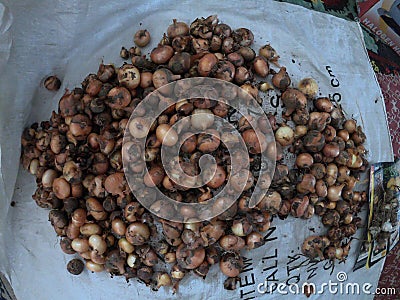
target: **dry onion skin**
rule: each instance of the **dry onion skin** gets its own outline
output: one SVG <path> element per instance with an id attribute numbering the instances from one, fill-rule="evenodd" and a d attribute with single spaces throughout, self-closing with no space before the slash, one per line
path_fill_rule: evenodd
<path id="1" fill-rule="evenodd" d="M 244 28 L 235 29 L 219 21 L 216 15 L 199 18 L 188 24 L 174 19 L 156 48 L 152 50 L 149 57 L 142 56 L 140 49 L 150 43 L 150 31 L 138 30 L 134 36 L 135 47 L 121 49 L 120 56 L 130 62 L 118 67 L 101 63 L 97 73 L 88 75 L 79 87 L 66 91 L 49 121 L 34 124 L 24 130 L 21 140 L 22 146 L 21 162 L 24 168 L 36 177 L 37 187 L 32 199 L 41 207 L 50 209 L 49 220 L 60 240 L 60 247 L 65 254 L 79 256 L 83 260 L 72 260 L 67 270 L 74 275 L 82 272 L 84 264 L 90 272 L 106 271 L 114 275 L 136 278 L 155 289 L 171 286 L 175 293 L 181 280 L 191 272 L 205 279 L 212 265 L 219 265 L 222 273 L 228 277 L 223 287 L 234 290 L 244 263 L 239 253 L 244 249 L 250 250 L 264 245 L 263 233 L 270 228 L 273 215 L 284 219 L 289 216 L 306 219 L 318 214 L 326 228 L 326 235 L 307 237 L 302 246 L 302 253 L 312 259 L 345 260 L 351 244 L 344 241 L 352 236 L 361 225 L 361 220 L 357 215 L 367 199 L 365 192 L 355 189 L 361 174 L 368 166 L 364 144 L 366 137 L 356 120 L 346 119 L 341 107 L 326 97 L 318 97 L 318 80 L 306 77 L 298 82 L 292 81 L 285 66 L 278 66 L 279 54 L 271 45 L 265 45 L 257 52 L 251 47 L 255 38 L 251 30 Z M 202 202 L 211 198 L 216 190 L 225 184 L 229 173 L 227 168 L 221 165 L 216 176 L 204 186 L 194 192 L 177 186 L 159 163 L 161 144 L 172 148 L 179 140 L 178 132 L 169 129 L 182 115 L 191 116 L 191 125 L 195 128 L 205 130 L 213 124 L 215 116 L 229 118 L 229 107 L 209 101 L 186 100 L 169 107 L 152 125 L 146 118 L 145 110 L 132 122 L 128 122 L 129 116 L 141 100 L 157 88 L 173 81 L 191 77 L 212 77 L 235 83 L 261 103 L 264 98 L 258 93 L 273 90 L 282 96 L 284 122 L 277 122 L 279 118 L 271 113 L 257 120 L 258 130 L 264 134 L 273 133 L 264 125 L 269 122 L 277 142 L 276 150 L 271 142 L 257 139 L 255 131 L 239 120 L 236 125 L 243 136 L 251 158 L 250 172 L 238 174 L 247 178 L 245 190 L 238 201 L 222 214 L 208 221 L 198 222 L 188 206 L 180 211 L 193 223 L 182 224 L 164 220 L 150 214 L 133 196 L 124 177 L 122 162 L 122 153 L 127 157 L 134 172 L 141 173 L 147 166 L 150 170 L 144 179 L 146 186 L 157 186 L 178 202 Z M 235 135 L 225 135 L 212 139 L 186 133 L 182 151 L 188 160 L 184 169 L 195 172 L 193 165 L 203 153 L 214 153 L 221 162 L 229 162 L 221 150 L 224 142 L 235 141 Z M 258 177 L 256 161 L 264 151 L 278 161 L 274 177 Z M 249 194 L 257 181 L 266 186 L 272 181 L 269 191 L 254 209 L 249 207 Z M 145 150 L 133 142 L 122 144 L 123 133 L 127 127 L 132 136 L 139 139 L 147 137 Z M 289 151 L 296 157 L 293 169 L 289 170 L 284 153 Z M 51 90 L 56 89 L 59 83 L 52 78 L 45 85 Z M 224 204 L 227 199 L 220 198 L 215 204 L 215 209 Z M 153 205 L 155 209 L 170 209 L 155 201 Z M 147 164 L 139 163 L 139 156 L 144 153 Z M 161 105 L 169 104 L 166 96 Z"/>

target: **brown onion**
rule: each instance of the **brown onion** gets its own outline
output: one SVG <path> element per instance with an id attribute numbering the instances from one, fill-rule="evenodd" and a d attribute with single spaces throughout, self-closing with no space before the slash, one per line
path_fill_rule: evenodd
<path id="1" fill-rule="evenodd" d="M 204 54 L 204 53 L 209 51 L 209 42 L 207 39 L 199 38 L 192 38 L 191 43 L 192 41 L 192 47 L 195 52 L 196 53 L 200 55 Z"/>
<path id="2" fill-rule="evenodd" d="M 174 54 L 174 50 L 171 46 L 167 45 L 159 45 L 158 47 L 153 49 L 151 52 L 150 57 L 153 62 L 157 64 L 164 64 L 168 62 L 173 55 Z"/>
<path id="3" fill-rule="evenodd" d="M 327 165 L 326 172 L 326 181 L 328 185 L 329 186 L 333 185 L 336 181 L 338 174 L 338 168 L 335 164 L 331 163 Z"/>
<path id="4" fill-rule="evenodd" d="M 345 184 L 340 184 L 342 185 L 332 185 L 328 187 L 327 199 L 331 201 L 337 201 L 340 199 L 342 191 L 345 186 Z"/>
<path id="5" fill-rule="evenodd" d="M 298 85 L 298 89 L 303 93 L 309 98 L 313 98 L 317 95 L 318 91 L 318 85 L 316 81 L 312 78 L 305 78 L 301 80 Z"/>
<path id="6" fill-rule="evenodd" d="M 316 180 L 314 176 L 310 174 L 304 174 L 301 182 L 297 184 L 296 188 L 298 192 L 302 194 L 310 192 L 310 193 L 314 193 L 315 192 L 315 188 Z"/>
<path id="7" fill-rule="evenodd" d="M 298 125 L 295 127 L 294 134 L 295 132 L 295 137 L 296 139 L 299 138 L 303 137 L 306 133 L 307 135 L 308 130 L 307 126 L 303 125 Z"/>
<path id="8" fill-rule="evenodd" d="M 296 109 L 294 113 L 292 115 L 292 121 L 297 125 L 307 125 L 310 117 L 310 113 L 308 112 L 307 108 L 302 108 L 304 109 Z"/>
<path id="9" fill-rule="evenodd" d="M 251 232 L 246 238 L 246 244 L 248 249 L 255 249 L 265 244 L 265 242 L 262 235 L 260 233 L 256 232 Z"/>
<path id="10" fill-rule="evenodd" d="M 176 132 L 170 125 L 166 124 L 162 124 L 157 127 L 156 132 L 157 139 L 164 145 L 168 146 L 172 146 L 176 144 L 179 138 L 178 139 L 178 135 Z"/>
<path id="11" fill-rule="evenodd" d="M 321 179 L 318 179 L 315 186 L 316 194 L 320 197 L 326 197 L 327 195 L 327 187 L 325 181 Z"/>
<path id="12" fill-rule="evenodd" d="M 226 178 L 226 174 L 225 169 L 221 166 L 217 166 L 215 173 L 214 172 L 213 177 L 205 184 L 208 186 L 215 189 L 216 188 L 220 187 L 224 183 Z"/>
<path id="13" fill-rule="evenodd" d="M 291 211 L 292 216 L 299 218 L 303 216 L 307 210 L 307 209 L 309 205 L 309 198 L 306 196 L 305 196 L 301 198 L 299 197 L 297 197 L 292 200 Z"/>
<path id="14" fill-rule="evenodd" d="M 242 66 L 244 64 L 244 60 L 243 56 L 236 52 L 234 52 L 227 55 L 227 59 L 236 67 Z"/>
<path id="15" fill-rule="evenodd" d="M 251 154 L 257 154 L 261 153 L 265 151 L 267 147 L 267 142 L 266 138 L 264 134 L 258 131 L 258 132 L 252 129 L 248 129 L 242 133 L 242 137 L 248 149 Z"/>
<path id="16" fill-rule="evenodd" d="M 61 199 L 65 199 L 69 197 L 71 192 L 71 188 L 69 183 L 63 178 L 60 177 L 53 180 L 53 184 L 52 185 L 53 191 L 57 198 Z"/>
<path id="17" fill-rule="evenodd" d="M 216 52 L 220 50 L 222 43 L 222 38 L 216 35 L 213 35 L 210 42 L 210 50 L 214 52 Z"/>
<path id="18" fill-rule="evenodd" d="M 105 220 L 107 217 L 107 212 L 105 212 L 102 204 L 95 198 L 91 197 L 86 199 L 86 205 L 88 213 L 89 214 L 95 219 L 98 220 Z"/>
<path id="19" fill-rule="evenodd" d="M 329 114 L 324 112 L 311 112 L 310 115 L 308 125 L 311 130 L 323 131 L 325 128 L 327 124 L 329 124 L 331 119 Z"/>
<path id="20" fill-rule="evenodd" d="M 150 231 L 148 226 L 147 225 L 140 222 L 135 222 L 130 224 L 127 228 L 125 233 L 127 241 L 133 245 L 142 245 L 149 239 L 150 235 Z"/>
<path id="21" fill-rule="evenodd" d="M 210 73 L 213 68 L 217 63 L 218 61 L 217 57 L 213 54 L 211 53 L 209 53 L 205 55 L 199 60 L 198 67 L 198 69 L 199 75 L 204 77 L 209 76 Z"/>
<path id="22" fill-rule="evenodd" d="M 144 47 L 149 44 L 151 38 L 150 37 L 150 33 L 146 30 L 139 30 L 135 33 L 134 38 L 134 42 L 137 46 L 142 47 Z"/>
<path id="23" fill-rule="evenodd" d="M 326 157 L 333 158 L 338 156 L 340 152 L 339 146 L 337 143 L 333 142 L 326 144 L 322 150 L 323 153 Z"/>
<path id="24" fill-rule="evenodd" d="M 53 185 L 54 180 L 57 178 L 57 173 L 56 171 L 52 169 L 49 169 L 45 171 L 42 176 L 42 183 L 43 187 L 48 188 L 52 187 Z"/>
<path id="25" fill-rule="evenodd" d="M 323 133 L 325 137 L 326 142 L 330 142 L 334 141 L 337 133 L 336 134 L 336 130 L 333 126 L 327 125 Z"/>
<path id="26" fill-rule="evenodd" d="M 242 66 L 236 68 L 235 75 L 234 79 L 237 84 L 241 85 L 245 83 L 247 81 L 251 80 L 252 76 L 252 74 L 246 67 Z"/>
<path id="27" fill-rule="evenodd" d="M 259 51 L 259 54 L 264 57 L 270 61 L 275 62 L 279 59 L 279 56 L 274 48 L 268 44 L 263 46 L 262 46 Z"/>
<path id="28" fill-rule="evenodd" d="M 220 264 L 220 268 L 223 274 L 229 277 L 237 277 L 240 273 L 243 267 L 243 261 L 241 257 L 237 254 L 228 252 L 221 257 Z"/>
<path id="29" fill-rule="evenodd" d="M 224 235 L 219 241 L 220 246 L 225 250 L 228 251 L 238 251 L 244 248 L 245 246 L 245 240 L 238 236 L 234 235 Z"/>
<path id="30" fill-rule="evenodd" d="M 204 248 L 199 248 L 195 250 L 189 250 L 185 244 L 182 244 L 177 248 L 176 253 L 176 257 L 178 264 L 182 267 L 186 269 L 194 269 L 198 267 L 204 261 L 205 257 L 205 252 Z"/>
<path id="31" fill-rule="evenodd" d="M 143 181 L 146 186 L 150 187 L 154 187 L 158 185 L 163 181 L 165 174 L 164 169 L 160 166 L 156 165 L 156 166 L 151 167 L 147 173 L 145 175 Z"/>
<path id="32" fill-rule="evenodd" d="M 350 178 L 350 169 L 346 166 L 339 166 L 338 169 L 338 173 L 337 182 L 339 183 L 343 183 L 349 180 Z"/>
<path id="33" fill-rule="evenodd" d="M 153 75 L 152 79 L 154 87 L 157 89 L 175 80 L 177 80 L 181 78 L 181 76 L 179 75 L 174 75 L 170 70 L 165 68 L 163 68 L 156 70 L 153 74 Z"/>
<path id="34" fill-rule="evenodd" d="M 106 243 L 101 236 L 97 235 L 93 235 L 89 237 L 88 242 L 91 248 L 99 255 L 101 255 L 105 253 L 107 249 L 107 245 Z"/>
<path id="35" fill-rule="evenodd" d="M 72 241 L 71 246 L 73 250 L 79 253 L 81 253 L 85 252 L 89 250 L 89 243 L 87 239 L 85 238 L 77 238 Z"/>
<path id="36" fill-rule="evenodd" d="M 357 125 L 355 120 L 351 119 L 350 120 L 346 120 L 344 123 L 344 129 L 347 130 L 349 134 L 351 134 L 355 132 L 357 128 Z"/>
<path id="37" fill-rule="evenodd" d="M 134 66 L 129 64 L 125 64 L 119 69 L 118 74 L 118 80 L 120 84 L 126 87 L 131 90 L 136 88 L 140 83 L 140 73 L 138 69 Z"/>
<path id="38" fill-rule="evenodd" d="M 214 114 L 208 109 L 199 109 L 199 108 L 194 110 L 191 116 L 191 124 L 194 128 L 204 130 L 211 126 L 214 122 Z"/>
<path id="39" fill-rule="evenodd" d="M 321 97 L 323 98 L 318 98 L 314 101 L 314 105 L 317 110 L 321 112 L 325 112 L 329 113 L 332 112 L 332 111 L 334 107 L 332 102 L 326 97 Z"/>
<path id="40" fill-rule="evenodd" d="M 220 136 L 218 131 L 214 129 L 208 129 L 203 133 L 199 134 L 198 138 L 197 139 L 197 147 L 201 152 L 208 153 L 215 151 L 219 146 L 220 144 Z"/>
<path id="41" fill-rule="evenodd" d="M 342 138 L 344 142 L 347 142 L 349 140 L 350 136 L 348 131 L 344 129 L 341 130 L 340 129 L 337 133 L 337 137 L 338 136 Z"/>
<path id="42" fill-rule="evenodd" d="M 149 87 L 152 86 L 152 73 L 150 72 L 142 72 L 141 74 L 140 83 L 140 87 L 144 89 Z"/>
<path id="43" fill-rule="evenodd" d="M 176 74 L 183 74 L 189 71 L 190 67 L 190 54 L 186 52 L 180 52 L 172 56 L 168 63 L 168 66 L 171 71 Z"/>
<path id="44" fill-rule="evenodd" d="M 175 19 L 173 19 L 173 23 L 167 27 L 167 34 L 170 39 L 172 39 L 178 36 L 184 36 L 188 35 L 189 31 L 189 27 L 186 23 L 182 22 L 179 22 Z"/>
<path id="45" fill-rule="evenodd" d="M 243 47 L 249 46 L 253 43 L 254 39 L 254 35 L 253 35 L 252 31 L 246 28 L 238 28 L 232 32 L 232 37 L 234 38 L 235 42 L 239 44 L 241 46 L 245 46 Z"/>
<path id="46" fill-rule="evenodd" d="M 142 117 L 139 117 L 132 119 L 128 125 L 130 134 L 134 137 L 139 139 L 143 138 L 147 136 L 150 129 L 150 124 L 149 120 Z"/>
<path id="47" fill-rule="evenodd" d="M 315 130 L 311 130 L 304 136 L 303 140 L 303 144 L 306 149 L 311 152 L 318 152 L 322 150 L 322 149 L 325 145 L 325 139 L 324 135 L 320 132 Z"/>
<path id="48" fill-rule="evenodd" d="M 296 159 L 295 163 L 298 168 L 309 168 L 314 163 L 312 155 L 311 155 L 308 153 L 300 153 L 296 158 Z"/>
<path id="49" fill-rule="evenodd" d="M 276 191 L 268 191 L 264 197 L 262 199 L 257 205 L 258 208 L 262 211 L 267 211 L 273 213 L 271 214 L 275 214 L 280 210 L 282 203 L 282 198 L 280 194 Z"/>
<path id="50" fill-rule="evenodd" d="M 254 59 L 253 64 L 253 66 L 255 73 L 261 77 L 265 77 L 268 75 L 269 71 L 269 65 L 267 61 L 264 57 L 260 56 L 258 56 Z"/>
<path id="51" fill-rule="evenodd" d="M 79 228 L 80 227 L 85 224 L 86 220 L 86 210 L 83 209 L 83 208 L 79 208 L 75 210 L 74 211 L 71 216 L 72 221 L 72 225 L 73 224 Z"/>
<path id="52" fill-rule="evenodd" d="M 281 97 L 282 101 L 286 108 L 286 110 L 285 115 L 288 116 L 292 114 L 296 109 L 303 109 L 307 107 L 307 99 L 305 95 L 300 91 L 296 89 L 288 88 L 282 95 Z"/>
<path id="53" fill-rule="evenodd" d="M 283 126 L 279 127 L 275 133 L 275 138 L 278 143 L 283 146 L 287 146 L 293 143 L 294 139 L 294 132 L 290 127 L 286 125 L 281 125 Z"/>
<path id="54" fill-rule="evenodd" d="M 286 90 L 289 86 L 291 84 L 291 80 L 288 73 L 287 74 L 286 69 L 285 67 L 281 67 L 278 73 L 274 74 L 272 78 L 272 82 L 274 86 L 282 91 Z"/>
<path id="55" fill-rule="evenodd" d="M 231 62 L 227 61 L 217 61 L 219 62 L 212 67 L 210 74 L 213 77 L 230 82 L 234 79 L 235 75 L 235 67 Z"/>
<path id="56" fill-rule="evenodd" d="M 96 234 L 100 235 L 102 233 L 102 229 L 98 224 L 94 223 L 87 223 L 83 225 L 79 228 L 80 235 L 81 234 L 85 236 L 90 236 Z"/>
<path id="57" fill-rule="evenodd" d="M 315 163 L 311 166 L 310 170 L 312 175 L 313 175 L 317 178 L 315 179 L 321 179 L 325 176 L 326 172 L 326 170 L 325 166 L 321 163 Z"/>
<path id="58" fill-rule="evenodd" d="M 71 122 L 69 128 L 69 132 L 73 135 L 75 139 L 80 140 L 86 139 L 86 138 L 90 133 L 92 129 L 92 123 L 90 119 L 87 115 L 81 114 L 77 114 L 71 118 Z"/>

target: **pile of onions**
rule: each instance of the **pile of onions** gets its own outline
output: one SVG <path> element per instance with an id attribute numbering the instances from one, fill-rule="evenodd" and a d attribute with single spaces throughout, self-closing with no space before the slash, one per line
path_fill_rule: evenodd
<path id="1" fill-rule="evenodd" d="M 342 109 L 326 97 L 315 98 L 318 93 L 317 81 L 307 77 L 295 85 L 284 67 L 274 70 L 280 56 L 270 45 L 264 45 L 257 54 L 251 47 L 255 37 L 248 28 L 234 29 L 212 16 L 197 19 L 190 24 L 174 20 L 148 59 L 139 50 L 150 42 L 150 32 L 140 29 L 134 36 L 135 47 L 121 49 L 121 57 L 132 61 L 119 67 L 101 64 L 97 73 L 88 75 L 79 87 L 65 93 L 59 102 L 58 112 L 53 112 L 50 120 L 33 125 L 23 131 L 21 161 L 24 168 L 36 177 L 37 189 L 32 197 L 39 206 L 50 209 L 49 219 L 57 235 L 61 237 L 60 246 L 64 253 L 76 256 L 67 266 L 72 275 L 81 273 L 84 265 L 91 272 L 106 271 L 114 275 L 136 278 L 155 289 L 172 285 L 175 292 L 180 281 L 189 273 L 205 278 L 212 265 L 219 265 L 221 272 L 228 277 L 224 284 L 225 289 L 235 289 L 244 263 L 240 251 L 264 246 L 263 232 L 269 230 L 272 216 L 310 218 L 316 214 L 328 228 L 327 235 L 309 238 L 303 243 L 303 253 L 313 258 L 345 260 L 349 246 L 341 241 L 354 234 L 361 222 L 356 216 L 366 199 L 366 193 L 355 190 L 359 176 L 368 166 L 363 145 L 366 137 L 355 120 L 345 118 Z M 198 203 L 208 200 L 227 182 L 231 160 L 248 167 L 239 155 L 227 158 L 223 145 L 238 141 L 238 135 L 227 133 L 222 134 L 210 128 L 216 116 L 227 119 L 231 109 L 226 105 L 205 99 L 189 99 L 168 107 L 153 124 L 146 120 L 146 110 L 136 112 L 140 115 L 128 123 L 131 113 L 144 98 L 156 89 L 179 79 L 191 77 L 212 77 L 234 83 L 261 103 L 260 91 L 275 90 L 281 97 L 284 108 L 282 123 L 271 113 L 256 120 L 259 128 L 250 128 L 244 116 L 237 122 L 231 122 L 240 133 L 248 149 L 251 160 L 250 171 L 244 170 L 233 175 L 231 190 L 240 189 L 241 179 L 246 178 L 245 189 L 238 201 L 222 214 L 208 221 L 197 222 L 190 206 L 184 206 L 180 212 L 190 222 L 183 224 L 157 218 L 144 209 L 130 191 L 123 172 L 122 155 L 128 158 L 132 172 L 140 174 L 147 168 L 149 173 L 142 180 L 148 188 L 156 186 L 178 202 Z M 187 174 L 197 175 L 197 163 L 202 153 L 214 153 L 219 164 L 213 177 L 202 188 L 190 189 L 178 185 L 166 173 L 160 162 L 160 146 L 172 147 L 179 142 L 179 130 L 170 129 L 182 116 L 190 116 L 191 125 L 205 133 L 194 135 L 186 132 L 181 150 L 186 159 L 180 165 Z M 260 155 L 264 152 L 278 161 L 273 178 L 258 175 Z M 271 188 L 254 209 L 249 207 L 249 196 L 256 182 L 267 187 L 272 180 Z M 288 150 L 295 155 L 295 166 L 291 171 L 284 157 Z M 263 137 L 272 131 L 266 125 L 269 121 L 277 142 L 276 148 Z M 154 105 L 168 106 L 171 99 L 165 97 L 154 100 Z M 213 209 L 224 207 L 229 200 L 221 197 L 215 202 Z M 156 210 L 172 209 L 156 200 L 151 206 Z M 134 139 L 123 144 L 122 139 L 127 128 Z M 146 149 L 142 149 L 134 140 L 146 138 Z M 142 154 L 148 165 L 139 161 Z M 156 224 L 163 230 L 158 235 Z M 166 268 L 160 267 L 161 261 L 167 264 Z"/>

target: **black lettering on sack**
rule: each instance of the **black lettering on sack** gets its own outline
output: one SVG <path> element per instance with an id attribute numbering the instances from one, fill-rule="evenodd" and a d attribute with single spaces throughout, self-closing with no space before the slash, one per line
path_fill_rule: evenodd
<path id="1" fill-rule="evenodd" d="M 265 272 L 275 268 L 277 268 L 277 261 L 274 261 L 274 264 L 264 268 L 263 269 L 262 271 Z"/>
<path id="2" fill-rule="evenodd" d="M 330 270 L 330 275 L 332 275 L 334 270 L 334 266 L 335 266 L 333 262 L 334 261 L 329 260 L 324 264 L 323 269 L 326 270 Z"/>
<path id="3" fill-rule="evenodd" d="M 265 259 L 266 260 L 273 258 L 277 258 L 278 254 L 278 250 L 276 249 L 274 249 L 274 254 L 270 256 L 268 256 L 262 257 L 262 263 L 265 263 Z"/>
<path id="4" fill-rule="evenodd" d="M 290 277 L 293 270 L 298 271 L 298 266 L 297 262 L 300 258 L 301 257 L 297 254 L 294 256 L 288 256 L 289 260 L 287 263 L 286 268 L 287 276 Z M 296 273 L 298 274 L 298 272 Z M 296 275 L 298 276 L 300 275 Z"/>
<path id="5" fill-rule="evenodd" d="M 261 261 L 264 265 L 268 259 L 269 260 L 273 258 L 276 258 L 272 261 L 272 265 L 271 265 L 267 267 L 263 268 L 263 272 L 265 272 L 272 269 L 278 268 L 278 249 L 274 249 L 274 255 L 268 256 L 264 256 L 261 260 Z"/>
<path id="6" fill-rule="evenodd" d="M 262 258 L 262 263 L 264 264 L 268 264 L 267 266 L 263 268 L 262 273 L 267 272 L 267 274 L 265 278 L 265 282 L 268 286 L 268 293 L 273 293 L 277 287 L 276 283 L 270 286 L 269 285 L 270 282 L 277 282 L 278 280 L 277 276 L 276 275 L 278 271 L 278 249 L 275 248 L 273 254 L 271 255 L 267 255 Z"/>
<path id="7" fill-rule="evenodd" d="M 331 77 L 330 84 L 333 88 L 337 88 L 340 86 L 340 82 L 339 80 L 334 73 L 331 67 L 332 66 L 325 66 L 326 69 L 330 77 Z M 330 94 L 328 95 L 331 101 L 339 103 L 341 101 L 342 97 L 340 93 L 338 92 L 334 92 L 336 93 Z"/>
<path id="8" fill-rule="evenodd" d="M 254 286 L 255 284 L 255 276 L 253 272 L 250 271 L 254 270 L 253 269 L 252 264 L 252 259 L 250 258 L 243 257 L 243 260 L 244 266 L 241 272 L 242 274 L 246 272 L 250 272 L 250 274 L 244 275 L 245 276 L 240 278 L 240 287 L 244 288 L 248 286 Z M 256 297 L 252 296 L 246 296 L 253 293 L 255 293 L 255 289 L 254 288 L 249 291 L 245 292 L 244 289 L 240 289 L 240 298 L 243 299 L 253 299 Z M 249 275 L 251 279 L 251 281 L 249 281 L 249 280 Z"/>
<path id="9" fill-rule="evenodd" d="M 278 108 L 279 106 L 281 96 L 279 95 L 274 96 L 274 95 L 270 97 L 270 103 L 273 108 Z"/>
<path id="10" fill-rule="evenodd" d="M 277 236 L 271 237 L 270 239 L 271 234 L 275 232 L 276 228 L 276 226 L 272 227 L 270 227 L 267 232 L 267 234 L 263 237 L 265 238 L 263 238 L 265 242 L 267 242 L 272 241 L 277 239 Z"/>
<path id="11" fill-rule="evenodd" d="M 298 268 L 302 267 L 307 266 L 310 264 L 310 260 L 307 258 L 305 259 L 298 264 L 297 267 Z"/>
<path id="12" fill-rule="evenodd" d="M 333 71 L 332 70 L 330 66 L 325 66 L 326 70 L 327 70 L 329 75 L 332 77 L 334 77 Z"/>
<path id="13" fill-rule="evenodd" d="M 268 283 L 269 282 L 277 282 L 278 280 L 275 276 L 278 270 L 277 268 L 275 271 L 274 271 L 266 277 Z"/>
<path id="14" fill-rule="evenodd" d="M 317 261 L 313 262 L 310 261 L 307 267 L 307 269 L 306 271 L 308 275 L 307 280 L 309 280 L 317 275 L 318 265 L 321 262 Z"/>
<path id="15" fill-rule="evenodd" d="M 295 273 L 299 275 L 298 270 L 302 267 L 308 266 L 310 264 L 310 260 L 307 258 L 305 258 L 301 255 L 297 254 L 293 256 L 290 256 L 289 254 L 288 258 L 289 260 L 286 266 L 286 270 L 287 274 L 288 277 L 293 275 L 293 273 Z"/>
<path id="16" fill-rule="evenodd" d="M 297 270 L 299 267 L 299 265 L 289 266 L 288 264 L 286 268 L 287 272 L 287 276 L 290 276 L 293 270 Z"/>
<path id="17" fill-rule="evenodd" d="M 293 263 L 293 262 L 298 260 L 301 256 L 298 254 L 294 255 L 296 256 L 292 256 L 288 255 L 288 260 L 289 258 L 288 264 L 287 262 L 288 265 Z"/>
<path id="18" fill-rule="evenodd" d="M 255 296 L 244 297 L 250 294 L 255 293 L 255 290 L 250 290 L 252 291 L 245 292 L 242 290 L 240 290 L 240 298 L 243 299 L 247 300 L 250 299 L 255 299 Z"/>
<path id="19" fill-rule="evenodd" d="M 243 260 L 244 266 L 241 272 L 241 273 L 248 272 L 253 270 L 252 264 L 252 260 L 251 258 L 247 258 L 243 257 Z"/>
<path id="20" fill-rule="evenodd" d="M 300 275 L 295 275 L 291 277 L 286 280 L 286 285 L 289 286 L 293 284 L 295 284 L 299 283 L 300 279 Z"/>
<path id="21" fill-rule="evenodd" d="M 333 94 L 329 94 L 328 97 L 329 97 L 331 101 L 336 102 L 340 102 L 342 97 L 340 93 L 335 93 Z"/>
<path id="22" fill-rule="evenodd" d="M 255 284 L 255 280 L 254 273 L 252 273 L 250 274 L 251 278 L 251 281 L 248 280 L 248 276 L 247 275 L 242 278 L 240 278 L 240 287 L 244 287 L 248 286 L 253 285 Z M 244 278 L 244 282 L 243 281 Z"/>
<path id="23" fill-rule="evenodd" d="M 339 87 L 340 84 L 338 80 L 336 79 L 338 78 L 334 78 L 332 79 L 331 80 L 331 86 L 334 87 Z"/>
<path id="24" fill-rule="evenodd" d="M 312 272 L 308 275 L 307 280 L 309 280 L 317 275 L 317 274 L 316 270 L 319 268 L 316 266 L 315 267 L 309 268 L 307 270 L 308 274 L 310 272 Z"/>

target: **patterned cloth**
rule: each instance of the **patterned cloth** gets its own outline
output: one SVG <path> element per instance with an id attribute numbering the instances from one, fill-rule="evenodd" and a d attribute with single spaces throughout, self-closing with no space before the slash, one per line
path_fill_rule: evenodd
<path id="1" fill-rule="evenodd" d="M 400 75 L 377 73 L 377 78 L 382 90 L 385 101 L 388 119 L 388 123 L 392 140 L 393 148 L 395 156 L 400 157 Z"/>
<path id="2" fill-rule="evenodd" d="M 16 300 L 16 298 L 10 285 L 1 272 L 0 274 L 0 300 Z"/>

